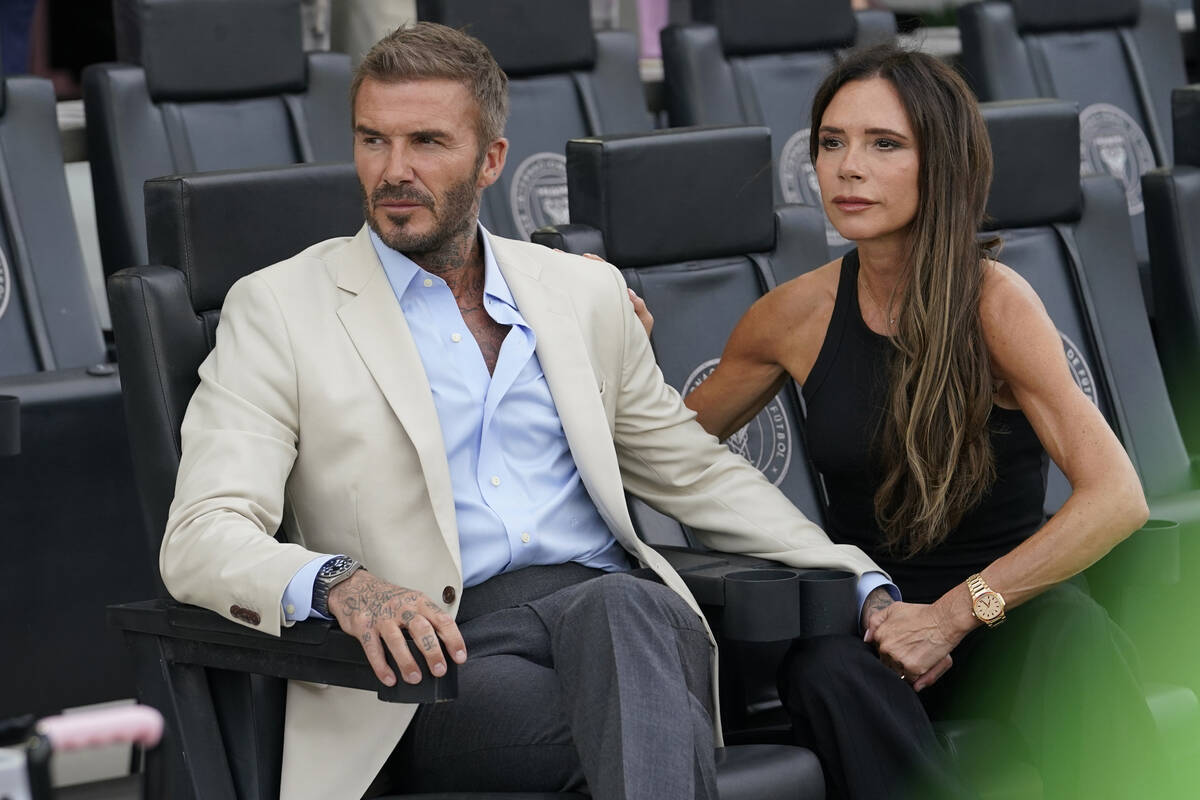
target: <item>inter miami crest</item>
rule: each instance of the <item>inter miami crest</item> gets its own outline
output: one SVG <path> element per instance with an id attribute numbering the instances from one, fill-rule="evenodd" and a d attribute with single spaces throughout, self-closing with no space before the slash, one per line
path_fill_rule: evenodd
<path id="1" fill-rule="evenodd" d="M 1065 353 L 1072 376 L 1077 384 L 1092 403 L 1098 406 L 1098 395 L 1093 373 L 1080 348 L 1065 334 L 1060 331 L 1059 335 L 1063 343 Z"/>
<path id="2" fill-rule="evenodd" d="M 810 128 L 804 128 L 791 136 L 784 145 L 780 155 L 778 172 L 782 196 L 785 202 L 808 205 L 823 209 L 818 180 L 810 157 L 809 148 Z M 850 243 L 839 234 L 830 221 L 826 218 L 826 234 L 827 244 L 831 247 L 841 247 Z"/>
<path id="3" fill-rule="evenodd" d="M 567 188 L 566 159 L 564 155 L 542 151 L 527 158 L 515 170 L 510 190 L 510 206 L 513 210 L 515 224 L 522 239 L 529 240 L 535 230 L 548 225 L 563 225 L 569 223 L 569 210 Z"/>
<path id="4" fill-rule="evenodd" d="M 727 447 L 742 456 L 759 470 L 776 486 L 780 485 L 787 474 L 790 463 L 793 437 L 788 420 L 778 396 L 776 396 L 749 422 L 726 440 Z M 680 392 L 684 398 L 709 377 L 719 363 L 719 359 L 712 359 L 701 364 L 691 373 Z"/>
<path id="5" fill-rule="evenodd" d="M 3 249 L 0 249 L 0 318 L 3 318 L 8 306 L 12 284 L 11 275 L 6 257 Z"/>
<path id="6" fill-rule="evenodd" d="M 1133 118 L 1120 108 L 1106 103 L 1098 103 L 1086 107 L 1080 114 L 1081 173 L 1086 176 L 1108 174 L 1120 181 L 1124 189 L 1130 215 L 1142 214 L 1144 210 L 1140 179 L 1141 175 L 1155 166 L 1154 155 L 1147 137 Z"/>

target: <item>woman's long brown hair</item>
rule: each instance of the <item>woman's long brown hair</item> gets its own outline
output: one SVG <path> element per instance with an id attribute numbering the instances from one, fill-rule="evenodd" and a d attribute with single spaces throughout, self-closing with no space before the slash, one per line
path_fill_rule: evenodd
<path id="1" fill-rule="evenodd" d="M 880 77 L 893 84 L 906 111 L 919 147 L 918 209 L 911 227 L 889 369 L 888 403 L 877 449 L 883 476 L 874 498 L 875 515 L 888 549 L 905 558 L 937 546 L 982 497 L 996 477 L 987 423 L 993 402 L 993 380 L 979 312 L 986 251 L 976 237 L 983 220 L 992 174 L 992 159 L 988 134 L 972 92 L 955 72 L 932 56 L 885 45 L 850 54 L 825 80 L 814 97 L 810 157 L 816 162 L 821 118 L 837 91 L 848 82 Z"/>

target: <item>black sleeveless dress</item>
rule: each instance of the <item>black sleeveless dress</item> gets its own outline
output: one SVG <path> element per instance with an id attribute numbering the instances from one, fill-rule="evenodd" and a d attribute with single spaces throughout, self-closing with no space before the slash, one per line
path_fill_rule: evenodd
<path id="1" fill-rule="evenodd" d="M 859 309 L 857 286 L 859 261 L 856 249 L 844 255 L 835 305 L 824 343 L 802 391 L 807 408 L 806 432 L 809 454 L 822 477 L 828 497 L 826 531 L 835 542 L 858 545 L 892 576 L 907 602 L 931 602 L 1018 545 L 1043 524 L 1048 457 L 1023 412 L 993 406 L 988 422 L 998 478 L 987 493 L 938 547 L 907 560 L 901 559 L 882 546 L 883 535 L 874 518 L 874 493 L 883 478 L 876 444 L 882 432 L 887 395 L 888 362 L 892 344 L 866 326 Z"/>

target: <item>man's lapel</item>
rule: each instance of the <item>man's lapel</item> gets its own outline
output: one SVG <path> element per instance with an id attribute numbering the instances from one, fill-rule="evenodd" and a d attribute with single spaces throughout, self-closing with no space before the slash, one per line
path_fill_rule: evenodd
<path id="1" fill-rule="evenodd" d="M 417 451 L 433 508 L 447 546 L 457 566 L 461 567 L 452 487 L 442 434 L 430 386 L 417 348 L 400 307 L 364 226 L 345 249 L 341 250 L 334 259 L 338 288 L 352 295 L 336 312 L 356 349 Z"/>
<path id="2" fill-rule="evenodd" d="M 549 268 L 527 248 L 514 248 L 508 240 L 492 236 L 490 242 L 498 265 L 508 284 L 520 313 L 536 333 L 536 352 L 582 481 L 611 530 L 631 533 L 613 442 L 600 395 L 602 377 L 593 370 L 577 316 L 568 296 L 541 279 L 542 269 Z"/>

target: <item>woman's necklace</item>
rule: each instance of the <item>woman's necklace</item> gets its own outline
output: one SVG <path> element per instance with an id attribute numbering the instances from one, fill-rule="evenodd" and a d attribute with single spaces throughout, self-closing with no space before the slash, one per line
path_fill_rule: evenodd
<path id="1" fill-rule="evenodd" d="M 876 298 L 870 286 L 859 271 L 858 277 L 861 284 L 865 289 L 869 298 L 883 317 L 887 324 L 889 330 L 894 329 L 896 324 L 896 317 L 890 315 Z"/>

